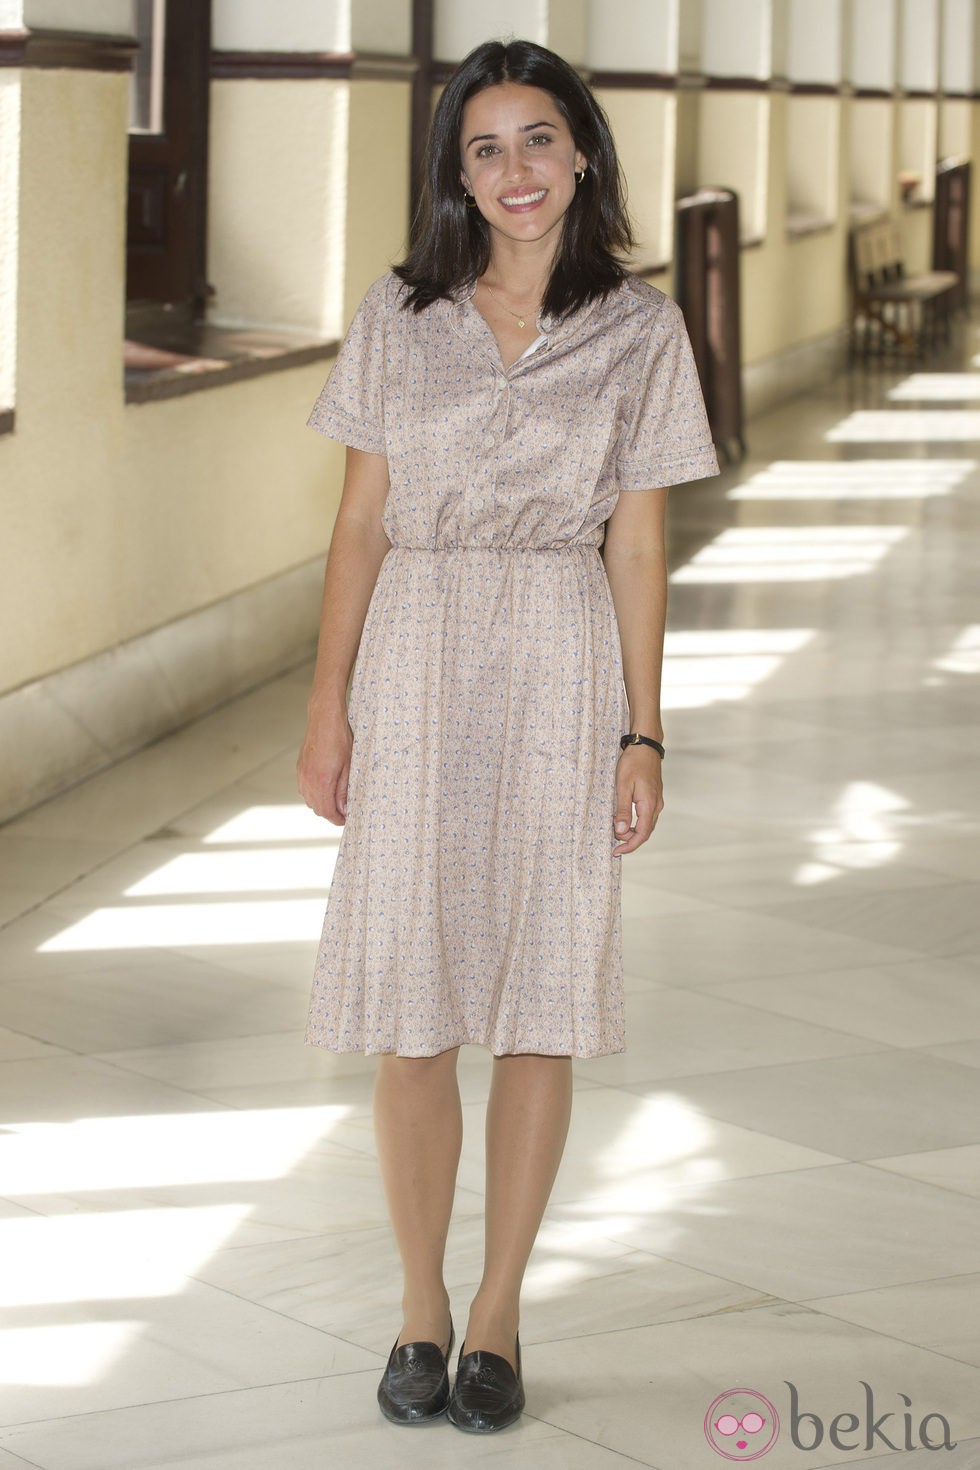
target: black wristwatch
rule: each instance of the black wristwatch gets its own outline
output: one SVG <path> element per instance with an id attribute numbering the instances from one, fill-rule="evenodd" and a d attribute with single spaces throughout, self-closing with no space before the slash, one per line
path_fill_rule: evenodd
<path id="1" fill-rule="evenodd" d="M 665 749 L 663 744 L 654 738 L 635 733 L 623 735 L 620 741 L 621 750 L 625 750 L 628 746 L 642 744 L 652 747 L 658 752 L 662 759 L 665 758 Z"/>

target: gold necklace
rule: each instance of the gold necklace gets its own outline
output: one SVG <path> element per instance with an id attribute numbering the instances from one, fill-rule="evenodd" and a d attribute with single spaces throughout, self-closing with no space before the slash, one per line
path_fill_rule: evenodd
<path id="1" fill-rule="evenodd" d="M 482 283 L 495 301 L 509 314 L 517 321 L 519 328 L 523 329 L 526 325 L 526 315 L 519 315 L 508 308 L 501 302 L 487 282 L 483 281 Z"/>

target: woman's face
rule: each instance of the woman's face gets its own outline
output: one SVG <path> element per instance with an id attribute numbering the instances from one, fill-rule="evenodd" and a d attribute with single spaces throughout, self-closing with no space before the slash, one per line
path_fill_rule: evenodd
<path id="1" fill-rule="evenodd" d="M 493 230 L 515 242 L 535 242 L 553 235 L 556 244 L 560 223 L 576 192 L 575 171 L 587 167 L 586 157 L 576 149 L 569 127 L 551 94 L 540 89 L 507 81 L 487 88 L 471 97 L 464 106 L 460 139 L 461 185 L 476 198 L 476 206 Z"/>

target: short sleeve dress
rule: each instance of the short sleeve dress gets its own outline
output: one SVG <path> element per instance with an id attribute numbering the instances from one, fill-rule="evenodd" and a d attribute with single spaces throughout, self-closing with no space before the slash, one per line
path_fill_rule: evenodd
<path id="1" fill-rule="evenodd" d="M 590 1057 L 625 1050 L 619 857 L 612 857 L 616 764 L 629 719 L 616 614 L 599 547 L 619 493 L 662 487 L 718 473 L 690 344 L 677 305 L 654 286 L 633 277 L 559 323 L 540 317 L 538 342 L 507 369 L 469 288 L 418 313 L 401 307 L 405 285 L 390 272 L 369 288 L 310 416 L 309 425 L 348 446 L 387 456 L 390 485 L 382 520 L 389 542 L 364 623 L 349 694 L 348 714 L 353 736 L 347 808 L 316 964 L 306 1040 L 332 1050 L 426 1056 L 469 1042 L 493 1051 Z"/>

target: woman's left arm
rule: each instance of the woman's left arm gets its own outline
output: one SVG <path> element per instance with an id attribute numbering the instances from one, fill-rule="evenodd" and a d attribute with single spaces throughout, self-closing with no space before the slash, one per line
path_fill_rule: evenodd
<path id="1" fill-rule="evenodd" d="M 630 730 L 663 741 L 660 695 L 667 597 L 665 533 L 666 488 L 639 492 L 621 493 L 606 525 L 603 558 L 619 626 L 625 684 L 630 713 Z M 651 746 L 628 746 L 621 754 L 616 767 L 615 846 L 612 854 L 619 857 L 637 849 L 650 837 L 663 806 L 661 757 Z"/>

